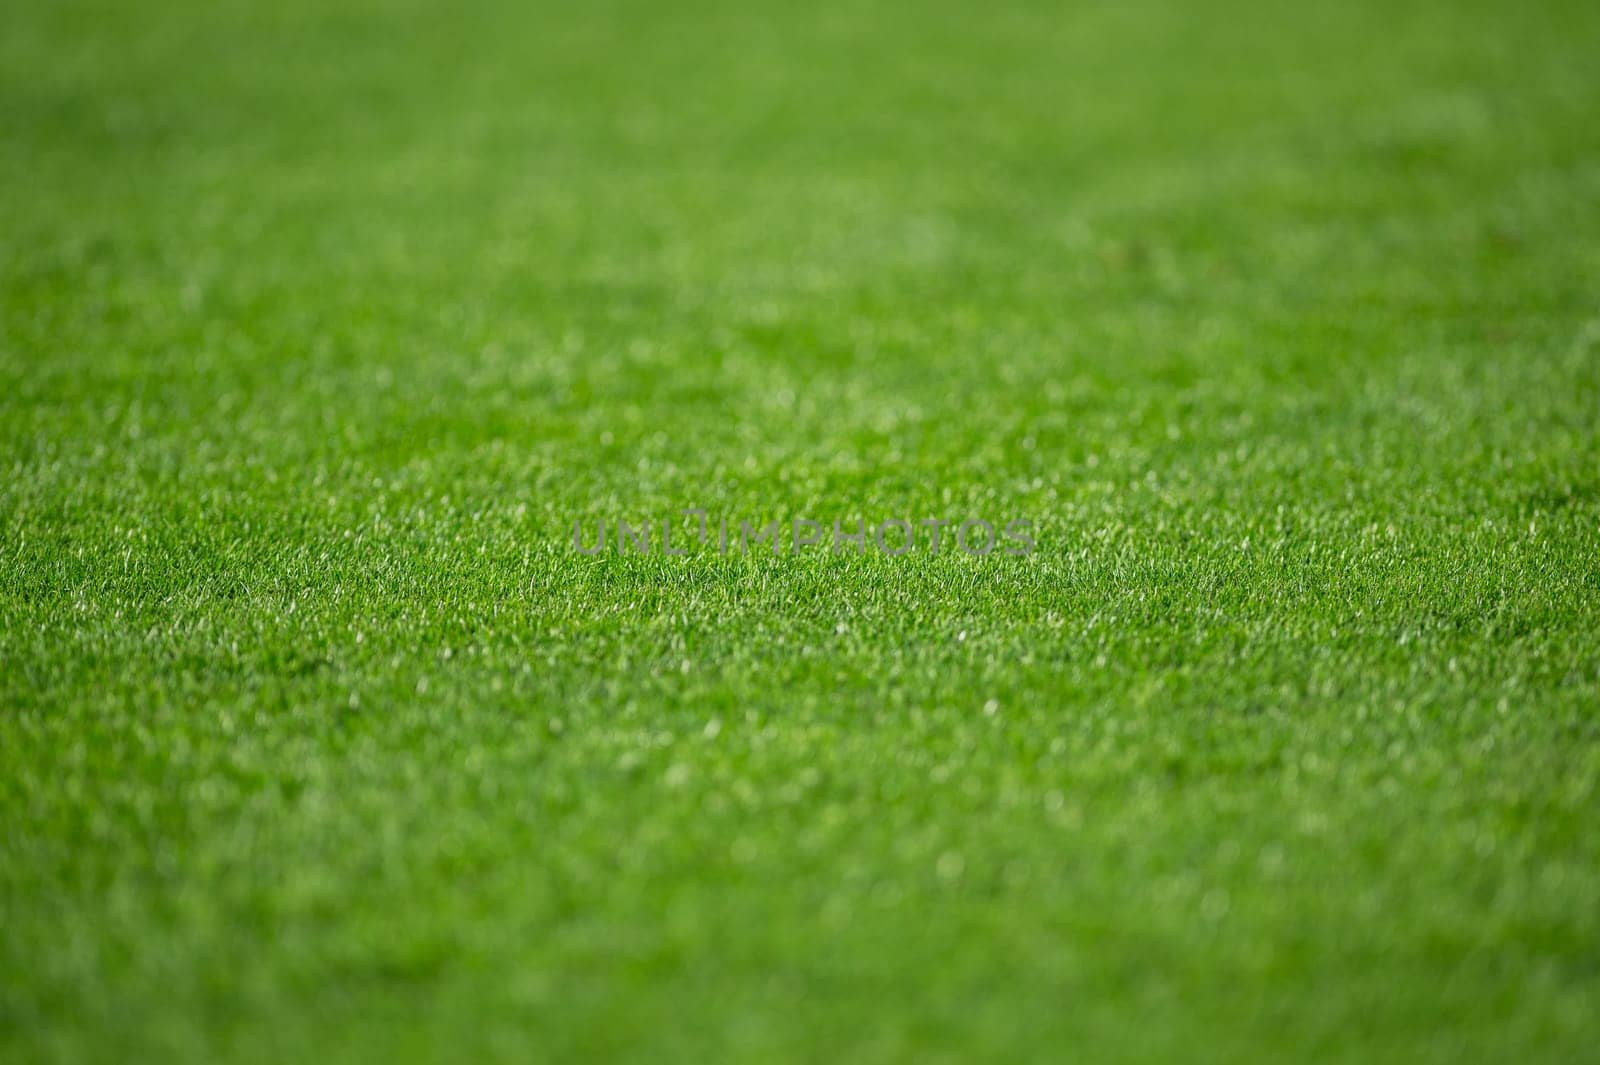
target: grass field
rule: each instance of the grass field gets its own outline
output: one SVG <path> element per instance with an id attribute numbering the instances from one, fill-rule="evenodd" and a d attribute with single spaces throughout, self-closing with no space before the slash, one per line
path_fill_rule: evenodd
<path id="1" fill-rule="evenodd" d="M 0 1058 L 8 1061 L 1598 1061 L 1600 1035 L 1600 6 L 1591 2 L 875 3 L 70 3 L 6 4 L 0 29 Z M 1035 552 L 579 554 L 572 524 L 658 518 L 692 506 L 734 520 L 1032 519 Z"/>

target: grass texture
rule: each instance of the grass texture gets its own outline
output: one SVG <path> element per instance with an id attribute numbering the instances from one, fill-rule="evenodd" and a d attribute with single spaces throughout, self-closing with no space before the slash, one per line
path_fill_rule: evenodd
<path id="1" fill-rule="evenodd" d="M 0 20 L 0 1048 L 6 1061 L 1595 1061 L 1600 1036 L 1600 7 L 1590 2 L 1002 2 L 164 3 L 8 3 Z M 690 506 L 733 520 L 1032 519 L 1035 552 L 578 554 L 573 522 L 659 519 Z"/>

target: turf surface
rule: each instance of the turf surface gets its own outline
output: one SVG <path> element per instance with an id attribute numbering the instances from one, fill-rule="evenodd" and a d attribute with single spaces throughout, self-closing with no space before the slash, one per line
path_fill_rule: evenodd
<path id="1" fill-rule="evenodd" d="M 822 1061 L 1596 1060 L 1600 1005 L 1600 5 L 1574 2 L 779 4 L 72 3 L 6 4 L 0 35 L 0 1058 L 23 1061 L 547 1060 Z M 692 506 L 732 519 L 1034 518 L 1035 554 L 578 555 L 573 521 L 641 521 Z"/>

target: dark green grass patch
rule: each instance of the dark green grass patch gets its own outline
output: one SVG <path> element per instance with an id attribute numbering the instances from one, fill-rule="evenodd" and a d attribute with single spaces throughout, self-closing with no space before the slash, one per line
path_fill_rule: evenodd
<path id="1" fill-rule="evenodd" d="M 1600 10 L 1587 3 L 1137 3 L 174 4 L 16 3 L 0 14 L 0 1052 L 16 1060 L 1414 1061 L 1594 1059 L 1600 1030 L 1600 218 Z M 1036 552 L 641 556 L 574 552 L 572 522 L 659 519 L 689 506 L 737 520 L 1032 519 Z"/>

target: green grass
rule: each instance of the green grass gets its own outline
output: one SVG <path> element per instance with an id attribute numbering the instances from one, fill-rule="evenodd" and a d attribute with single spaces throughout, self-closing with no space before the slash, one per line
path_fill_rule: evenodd
<path id="1" fill-rule="evenodd" d="M 1461 1061 L 1596 1061 L 1600 1044 L 1600 7 L 1590 2 L 1111 3 L 248 3 L 138 4 L 8 3 L 0 31 L 0 1058 L 19 1061 Z M 738 518 L 1033 517 L 1033 556 L 578 556 L 572 521 L 660 516 L 690 505 Z"/>

